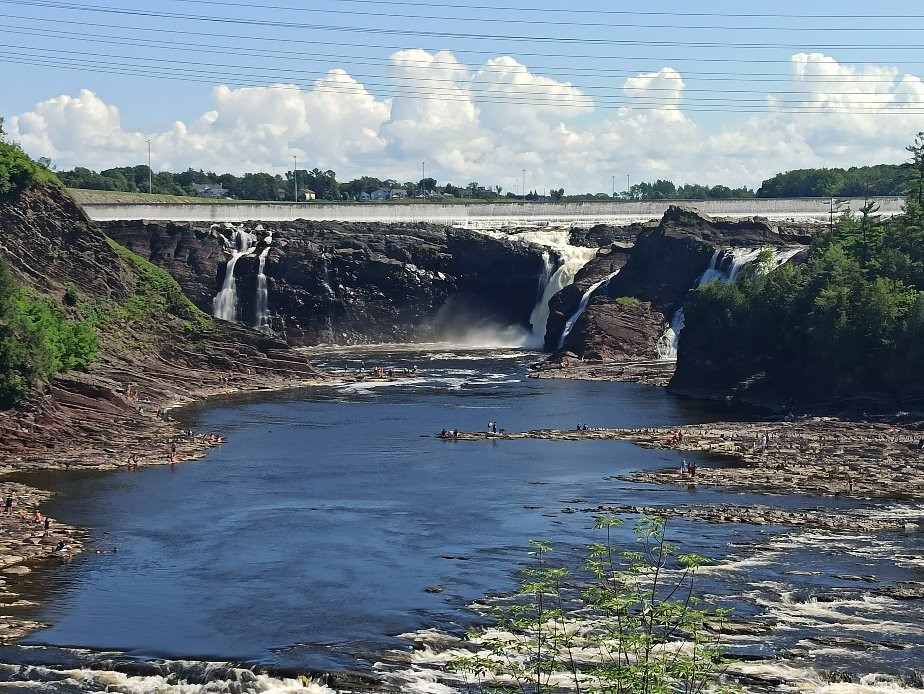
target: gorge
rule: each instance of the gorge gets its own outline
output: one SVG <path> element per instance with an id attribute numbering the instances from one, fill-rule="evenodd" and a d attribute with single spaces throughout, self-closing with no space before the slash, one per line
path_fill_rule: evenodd
<path id="1" fill-rule="evenodd" d="M 726 635 L 739 661 L 734 675 L 751 690 L 825 691 L 832 678 L 863 678 L 884 690 L 914 683 L 910 670 L 921 652 L 915 558 L 920 552 L 916 507 L 896 505 L 864 480 L 853 497 L 838 497 L 844 470 L 818 472 L 815 451 L 859 461 L 884 440 L 883 461 L 866 478 L 886 474 L 890 460 L 913 466 L 912 433 L 884 423 L 845 443 L 823 422 L 773 423 L 773 465 L 782 465 L 779 481 L 752 449 L 755 433 L 772 429 L 762 421 L 736 423 L 747 412 L 670 397 L 663 390 L 626 383 L 528 378 L 538 358 L 548 374 L 570 362 L 609 365 L 656 359 L 671 320 L 691 302 L 691 290 L 713 276 L 730 284 L 761 259 L 795 262 L 817 227 L 752 219 L 722 221 L 677 206 L 658 219 L 625 227 L 465 229 L 420 223 L 238 222 L 223 224 L 114 221 L 97 228 L 55 190 L 31 190 L 2 207 L 3 249 L 17 278 L 59 300 L 76 279 L 77 311 L 107 312 L 100 364 L 57 376 L 37 400 L 1 416 L 8 487 L 38 501 L 33 484 L 56 493 L 41 508 L 55 519 L 54 535 L 104 551 L 79 554 L 70 563 L 45 556 L 14 584 L 23 602 L 6 608 L 19 620 L 8 630 L 0 681 L 66 687 L 78 676 L 85 687 L 157 691 L 161 688 L 262 690 L 450 692 L 467 686 L 445 670 L 446 658 L 467 649 L 460 630 L 484 618 L 476 606 L 484 595 L 508 594 L 528 539 L 553 535 L 568 562 L 586 541 L 594 513 L 669 512 L 682 544 L 715 562 L 701 577 L 707 600 L 733 605 L 742 615 Z M 827 476 L 816 497 L 780 486 L 786 479 L 805 486 Z M 917 489 L 897 464 L 887 490 Z M 704 469 L 697 481 L 675 475 L 691 459 Z M 691 432 L 684 446 L 664 445 L 673 429 Z M 179 444 L 181 464 L 168 465 L 170 441 Z M 22 532 L 19 519 L 5 519 L 5 532 Z M 136 471 L 123 463 L 130 451 L 142 464 Z M 497 437 L 483 434 L 488 421 L 501 425 Z M 22 541 L 43 550 L 41 532 Z M 448 441 L 436 434 L 447 427 L 461 433 Z M 740 480 L 732 502 L 724 486 L 736 479 Z M 143 260 L 170 271 L 178 285 Z M 872 579 L 856 579 L 862 561 Z M 207 443 L 219 431 L 223 445 Z"/>

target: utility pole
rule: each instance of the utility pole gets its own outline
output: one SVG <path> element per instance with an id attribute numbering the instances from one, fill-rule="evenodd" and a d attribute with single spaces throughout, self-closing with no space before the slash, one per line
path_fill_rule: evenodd
<path id="1" fill-rule="evenodd" d="M 152 192 L 152 180 L 151 157 L 151 139 L 147 140 L 148 150 L 148 156 L 149 178 L 149 194 L 153 193 Z"/>
<path id="2" fill-rule="evenodd" d="M 294 201 L 297 202 L 298 200 L 297 175 L 297 155 L 293 155 L 293 159 L 294 163 L 293 168 L 294 197 Z"/>

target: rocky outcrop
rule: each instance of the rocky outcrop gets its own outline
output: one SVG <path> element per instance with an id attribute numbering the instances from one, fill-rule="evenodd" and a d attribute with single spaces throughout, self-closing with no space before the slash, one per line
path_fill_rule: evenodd
<path id="1" fill-rule="evenodd" d="M 273 236 L 264 269 L 268 282 L 271 327 L 291 344 L 352 343 L 425 340 L 460 333 L 473 326 L 525 325 L 535 301 L 536 287 L 542 261 L 539 250 L 465 230 L 421 223 L 400 225 L 300 221 L 246 225 L 261 239 L 252 253 L 238 259 L 234 272 L 242 323 L 255 324 L 257 274 L 263 239 Z M 225 251 L 234 228 L 228 225 L 208 227 L 192 224 L 112 222 L 105 227 L 109 235 L 170 272 L 200 309 L 211 312 L 212 300 L 222 283 L 229 254 Z"/>
<path id="2" fill-rule="evenodd" d="M 98 229 L 61 189 L 51 184 L 26 189 L 11 198 L 0 199 L 0 255 L 6 258 L 14 275 L 20 281 L 40 293 L 49 295 L 60 301 L 69 285 L 75 285 L 83 295 L 95 299 L 123 300 L 130 293 L 131 275 Z"/>
<path id="3" fill-rule="evenodd" d="M 675 311 L 681 307 L 686 296 L 707 267 L 717 248 L 776 246 L 791 245 L 796 238 L 803 238 L 808 231 L 799 224 L 783 228 L 762 218 L 727 219 L 709 217 L 688 206 L 671 206 L 657 225 L 640 225 L 636 242 L 625 265 L 590 304 L 576 324 L 564 346 L 564 350 L 580 357 L 623 360 L 652 359 L 657 357 L 655 346 Z M 566 307 L 577 303 L 565 302 Z"/>
<path id="4" fill-rule="evenodd" d="M 554 352 L 559 349 L 559 344 L 568 320 L 577 312 L 584 296 L 594 285 L 604 281 L 622 268 L 629 261 L 629 254 L 626 249 L 613 245 L 608 248 L 604 248 L 577 273 L 572 284 L 559 291 L 549 302 L 549 317 L 547 323 L 545 346 L 546 352 Z M 599 285 L 593 295 L 599 295 L 605 292 L 606 287 Z M 579 324 L 577 321 L 572 329 L 570 334 L 580 334 Z M 564 349 L 574 352 L 574 345 L 569 343 Z M 572 243 L 574 240 L 574 232 L 572 232 Z"/>
<path id="5" fill-rule="evenodd" d="M 653 309 L 650 302 L 632 301 L 620 302 L 608 298 L 604 295 L 592 300 L 587 309 L 578 320 L 563 349 L 584 359 L 611 361 L 642 360 L 651 359 L 653 348 L 664 329 L 665 315 Z"/>

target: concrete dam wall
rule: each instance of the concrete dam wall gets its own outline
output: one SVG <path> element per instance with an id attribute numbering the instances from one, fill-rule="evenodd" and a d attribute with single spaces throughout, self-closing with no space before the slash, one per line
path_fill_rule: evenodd
<path id="1" fill-rule="evenodd" d="M 749 199 L 693 201 L 626 201 L 559 203 L 527 203 L 415 204 L 375 203 L 340 204 L 310 203 L 87 203 L 81 205 L 90 218 L 96 221 L 132 220 L 158 220 L 184 222 L 290 221 L 297 219 L 352 222 L 427 222 L 474 228 L 518 226 L 583 226 L 601 223 L 620 225 L 660 218 L 671 203 L 689 205 L 706 214 L 721 217 L 739 217 L 759 216 L 778 221 L 787 220 L 828 222 L 830 214 L 831 199 L 827 198 L 801 198 L 797 199 Z M 890 216 L 901 213 L 902 197 L 875 197 L 881 215 Z M 861 198 L 846 200 L 842 207 L 858 211 L 866 201 Z"/>

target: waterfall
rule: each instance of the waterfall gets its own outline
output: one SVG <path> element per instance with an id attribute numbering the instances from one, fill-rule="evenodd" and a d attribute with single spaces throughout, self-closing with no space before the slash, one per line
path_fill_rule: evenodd
<path id="1" fill-rule="evenodd" d="M 269 316 L 268 299 L 268 285 L 267 278 L 264 272 L 266 260 L 272 243 L 272 233 L 271 231 L 265 239 L 266 246 L 259 256 L 259 262 L 257 278 L 257 286 L 255 300 L 255 318 L 254 327 L 264 332 L 271 332 Z"/>
<path id="2" fill-rule="evenodd" d="M 716 249 L 707 268 L 694 284 L 694 288 L 715 280 L 724 283 L 736 283 L 745 267 L 759 257 L 764 248 L 734 248 L 726 250 Z M 685 318 L 683 306 L 675 312 L 668 328 L 659 338 L 655 347 L 659 359 L 676 361 L 679 336 L 685 325 Z M 768 266 L 768 271 L 781 266 L 805 248 L 801 246 L 795 247 L 774 248 Z"/>
<path id="3" fill-rule="evenodd" d="M 586 309 L 594 292 L 603 285 L 608 285 L 611 279 L 617 275 L 620 270 L 616 270 L 605 278 L 593 284 L 587 289 L 582 297 L 577 309 L 567 321 L 565 325 L 558 345 L 558 349 L 562 349 L 568 336 L 569 335 L 578 319 Z"/>
<path id="4" fill-rule="evenodd" d="M 684 310 L 681 306 L 675 313 L 667 330 L 661 335 L 656 344 L 655 348 L 659 359 L 666 360 L 676 360 L 679 336 L 685 325 L 685 319 Z"/>
<path id="5" fill-rule="evenodd" d="M 256 241 L 255 235 L 242 229 L 234 229 L 231 242 L 227 246 L 227 250 L 231 250 L 231 256 L 226 265 L 224 280 L 220 291 L 213 300 L 213 317 L 228 321 L 237 321 L 238 307 L 236 285 L 234 277 L 234 271 L 237 261 L 243 256 L 251 252 L 252 248 Z"/>

